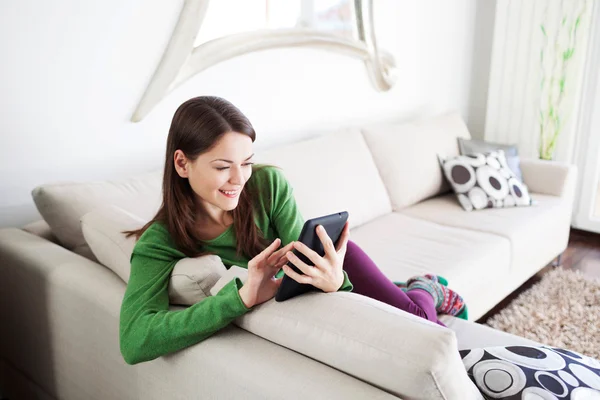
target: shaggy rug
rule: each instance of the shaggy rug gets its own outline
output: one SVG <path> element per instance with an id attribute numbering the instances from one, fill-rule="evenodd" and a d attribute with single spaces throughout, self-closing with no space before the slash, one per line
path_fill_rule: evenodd
<path id="1" fill-rule="evenodd" d="M 594 358 L 600 359 L 600 280 L 583 275 L 580 271 L 567 270 L 559 267 L 545 274 L 540 281 L 521 294 L 505 308 L 488 320 L 486 324 L 496 329 L 521 336 L 541 343 L 579 352 Z"/>

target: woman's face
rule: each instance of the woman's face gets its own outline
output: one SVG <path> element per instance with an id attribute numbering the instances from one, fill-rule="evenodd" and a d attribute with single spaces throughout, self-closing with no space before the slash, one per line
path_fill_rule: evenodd
<path id="1" fill-rule="evenodd" d="M 187 177 L 192 188 L 197 196 L 200 203 L 208 212 L 221 210 L 226 211 L 233 210 L 237 206 L 241 192 L 252 173 L 252 166 L 253 146 L 252 139 L 247 135 L 234 132 L 224 134 L 211 150 L 202 154 L 193 162 L 183 162 L 186 167 L 182 168 L 182 160 L 186 160 L 180 149 L 175 152 L 175 166 L 180 176 Z"/>

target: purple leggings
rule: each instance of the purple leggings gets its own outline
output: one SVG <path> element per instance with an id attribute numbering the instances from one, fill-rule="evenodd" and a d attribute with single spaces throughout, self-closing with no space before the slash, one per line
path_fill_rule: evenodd
<path id="1" fill-rule="evenodd" d="M 369 256 L 356 244 L 349 240 L 347 246 L 347 251 L 344 260 L 343 267 L 354 287 L 353 292 L 375 299 L 398 308 L 402 310 L 439 324 L 445 326 L 442 322 L 438 320 L 436 311 L 432 296 L 426 290 L 415 289 L 405 293 L 384 275 Z"/>

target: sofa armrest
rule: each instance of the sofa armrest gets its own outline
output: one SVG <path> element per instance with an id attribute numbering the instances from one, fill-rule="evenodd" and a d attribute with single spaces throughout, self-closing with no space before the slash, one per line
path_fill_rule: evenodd
<path id="1" fill-rule="evenodd" d="M 55 343 L 57 337 L 61 335 L 63 329 L 77 329 L 73 327 L 62 327 L 55 309 L 57 302 L 57 296 L 55 279 L 71 271 L 85 270 L 116 281 L 120 279 L 104 267 L 70 251 L 44 238 L 17 228 L 0 229 L 0 312 L 1 324 L 10 329 L 0 329 L 0 356 L 54 396 L 58 379 L 61 350 L 57 349 Z M 118 294 L 114 301 L 120 301 Z M 87 288 L 81 287 L 82 292 Z"/>
<path id="2" fill-rule="evenodd" d="M 468 377 L 458 351 L 455 333 L 451 330 L 373 299 L 353 293 L 343 292 L 327 293 L 313 292 L 282 302 L 272 300 L 255 307 L 252 311 L 236 319 L 234 323 L 241 328 L 358 378 L 401 398 L 422 399 L 482 399 L 481 394 Z"/>
<path id="3" fill-rule="evenodd" d="M 19 264 L 21 268 L 27 271 L 35 269 L 40 276 L 46 276 L 51 274 L 53 270 L 66 263 L 90 262 L 98 266 L 98 264 L 74 253 L 57 244 L 53 241 L 51 236 L 47 237 L 42 231 L 28 231 L 33 226 L 42 226 L 36 222 L 32 225 L 25 226 L 28 230 L 15 228 L 6 228 L 0 229 L 0 260 L 2 260 L 1 267 L 5 264 Z"/>
<path id="4" fill-rule="evenodd" d="M 522 159 L 520 164 L 523 176 L 524 183 L 528 186 L 530 192 L 556 196 L 561 197 L 569 197 L 574 195 L 575 186 L 577 177 L 577 167 L 571 164 L 553 161 L 537 159 Z"/>

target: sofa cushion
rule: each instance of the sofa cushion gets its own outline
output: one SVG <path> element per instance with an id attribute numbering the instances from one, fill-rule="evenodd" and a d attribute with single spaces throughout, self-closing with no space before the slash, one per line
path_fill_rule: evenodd
<path id="1" fill-rule="evenodd" d="M 440 196 L 402 210 L 402 214 L 446 226 L 471 230 L 475 232 L 491 233 L 510 240 L 511 267 L 510 274 L 517 286 L 548 263 L 567 247 L 571 212 L 570 202 L 566 199 L 558 197 L 533 193 L 536 201 L 535 205 L 531 207 L 516 207 L 509 209 L 487 209 L 476 212 L 466 213 L 457 202 L 453 195 Z"/>
<path id="2" fill-rule="evenodd" d="M 51 228 L 53 233 L 64 247 L 89 258 L 91 253 L 81 230 L 80 219 L 86 214 L 96 208 L 111 204 L 131 213 L 146 221 L 151 219 L 157 211 L 161 202 L 162 170 L 138 176 L 124 181 L 111 181 L 80 183 L 73 182 L 41 185 L 32 190 L 33 199 L 39 212 Z"/>
<path id="3" fill-rule="evenodd" d="M 176 263 L 172 272 L 168 288 L 170 303 L 180 305 L 192 305 L 218 293 L 225 285 L 235 278 L 239 278 L 242 283 L 246 282 L 248 276 L 248 272 L 245 268 L 233 265 L 228 270 L 217 255 L 206 255 L 204 256 L 189 258 L 183 258 Z"/>
<path id="4" fill-rule="evenodd" d="M 98 262 L 111 270 L 119 276 L 124 282 L 128 282 L 130 274 L 130 258 L 136 242 L 135 237 L 131 236 L 127 238 L 121 231 L 138 229 L 145 225 L 146 221 L 116 206 L 110 205 L 109 206 L 97 208 L 81 217 L 81 229 L 85 240 Z"/>
<path id="5" fill-rule="evenodd" d="M 500 280 L 509 275 L 510 261 L 510 241 L 502 236 L 470 230 L 445 226 L 420 219 L 393 212 L 351 231 L 350 239 L 360 246 L 391 281 L 406 281 L 409 277 L 426 273 L 432 273 L 444 276 L 449 282 L 449 287 L 458 292 L 464 299 L 469 309 L 469 319 L 477 319 L 497 303 L 500 299 L 490 295 L 489 282 Z"/>
<path id="6" fill-rule="evenodd" d="M 127 238 L 121 232 L 142 227 L 145 221 L 128 212 L 115 206 L 108 206 L 93 210 L 82 217 L 81 221 L 82 231 L 89 246 L 99 262 L 117 274 L 124 282 L 128 282 L 130 274 L 130 260 L 136 241 L 135 237 L 131 236 Z M 205 255 L 200 257 L 188 258 L 183 258 L 175 264 L 169 282 L 169 299 L 171 304 L 191 305 L 201 301 L 207 297 L 215 294 L 232 279 L 239 277 L 244 283 L 247 278 L 247 269 L 235 266 L 227 269 L 217 255 Z"/>
<path id="7" fill-rule="evenodd" d="M 508 166 L 521 182 L 523 179 L 520 164 L 520 159 L 518 153 L 518 149 L 516 145 L 508 145 L 490 142 L 478 139 L 472 139 L 470 140 L 462 138 L 458 138 L 459 149 L 461 155 L 490 152 L 496 150 L 503 150 L 505 154 Z"/>
<path id="8" fill-rule="evenodd" d="M 470 138 L 469 132 L 461 117 L 456 113 L 451 113 L 422 121 L 403 124 L 387 124 L 362 128 L 363 135 L 376 163 L 377 167 L 389 194 L 394 210 L 398 210 L 449 190 L 448 184 L 444 179 L 437 158 L 438 154 L 444 157 L 459 155 L 457 137 Z"/>
<path id="9" fill-rule="evenodd" d="M 600 398 L 600 361 L 572 351 L 548 346 L 506 346 L 501 346 L 464 350 L 460 352 L 466 369 L 473 381 L 484 395 L 497 399 L 555 399 L 559 398 L 576 399 L 584 398 L 589 399 Z"/>
<path id="10" fill-rule="evenodd" d="M 391 211 L 390 201 L 383 183 L 367 146 L 359 130 L 343 130 L 318 137 L 261 151 L 255 153 L 257 162 L 271 164 L 281 167 L 285 172 L 286 177 L 294 189 L 295 198 L 301 213 L 305 219 L 317 217 L 342 211 L 349 211 L 349 227 L 356 227 Z"/>
<path id="11" fill-rule="evenodd" d="M 234 324 L 268 340 L 314 359 L 373 385 L 401 398 L 418 399 L 480 399 L 481 395 L 469 380 L 460 360 L 454 331 L 376 300 L 353 293 L 342 292 L 328 293 L 313 292 L 279 303 L 272 300 L 254 307 L 252 311 L 236 319 Z"/>
<path id="12" fill-rule="evenodd" d="M 459 202 L 466 211 L 480 210 L 486 208 L 505 208 L 519 206 L 529 206 L 533 203 L 527 187 L 512 171 L 507 163 L 503 150 L 490 152 L 461 155 L 444 159 L 440 157 L 440 164 L 448 181 L 456 195 Z"/>

